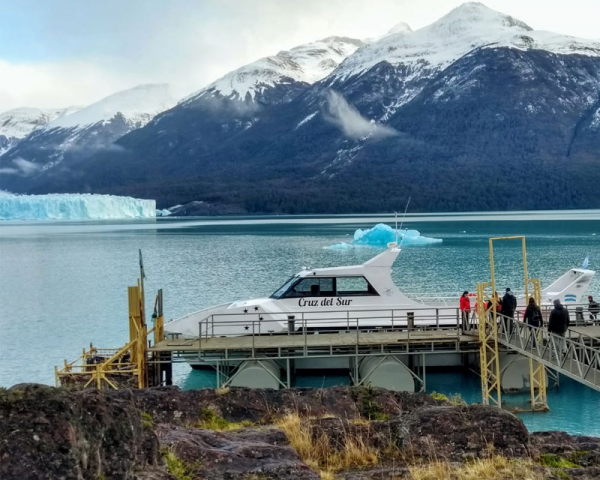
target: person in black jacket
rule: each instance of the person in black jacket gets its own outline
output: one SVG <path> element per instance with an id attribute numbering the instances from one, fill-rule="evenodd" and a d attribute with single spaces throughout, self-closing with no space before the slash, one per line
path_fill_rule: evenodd
<path id="1" fill-rule="evenodd" d="M 512 293 L 510 288 L 506 288 L 506 292 L 502 300 L 502 307 L 501 314 L 514 319 L 514 314 L 517 306 L 517 302 L 516 298 Z"/>
<path id="2" fill-rule="evenodd" d="M 541 311 L 539 307 L 536 303 L 534 298 L 530 297 L 528 305 L 526 309 L 523 317 L 523 321 L 529 325 L 539 328 L 543 325 L 543 319 Z M 535 348 L 537 345 L 537 339 L 538 331 L 532 329 L 531 333 L 532 335 L 532 346 Z"/>
<path id="3" fill-rule="evenodd" d="M 589 295 L 588 298 L 589 303 L 588 305 L 589 317 L 592 322 L 594 322 L 598 320 L 600 320 L 600 304 L 593 299 L 593 296 Z"/>
<path id="4" fill-rule="evenodd" d="M 512 293 L 510 288 L 507 288 L 502 300 L 501 315 L 509 318 L 513 320 L 506 321 L 509 332 L 511 336 L 514 330 L 514 326 L 513 322 L 514 318 L 515 311 L 517 306 L 517 302 L 516 298 Z"/>
<path id="5" fill-rule="evenodd" d="M 570 323 L 570 318 L 568 310 L 561 304 L 559 298 L 554 301 L 554 308 L 551 312 L 549 318 L 548 329 L 549 333 L 553 334 L 559 337 L 558 342 L 559 349 L 562 353 L 566 353 L 565 340 L 565 335 Z"/>

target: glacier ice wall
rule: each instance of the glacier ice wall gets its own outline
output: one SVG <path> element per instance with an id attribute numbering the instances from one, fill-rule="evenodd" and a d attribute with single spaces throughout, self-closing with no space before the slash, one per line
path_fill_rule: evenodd
<path id="1" fill-rule="evenodd" d="M 341 250 L 345 250 L 361 246 L 380 247 L 386 247 L 388 243 L 396 241 L 396 230 L 385 224 L 378 224 L 371 228 L 363 230 L 358 228 L 355 232 L 352 243 L 346 243 L 344 242 L 326 247 L 326 249 Z M 421 236 L 419 231 L 415 230 L 398 230 L 399 243 L 403 246 L 421 246 L 442 243 L 442 239 Z"/>
<path id="2" fill-rule="evenodd" d="M 156 217 L 156 204 L 155 200 L 138 199 L 134 198 L 109 195 L 89 194 L 58 194 L 36 195 L 17 195 L 6 193 L 0 193 L 0 220 L 65 220 L 151 218 Z"/>

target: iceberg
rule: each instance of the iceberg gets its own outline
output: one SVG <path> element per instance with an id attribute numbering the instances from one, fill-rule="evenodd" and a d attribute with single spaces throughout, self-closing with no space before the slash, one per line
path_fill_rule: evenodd
<path id="1" fill-rule="evenodd" d="M 396 230 L 385 224 L 376 224 L 373 228 L 364 230 L 357 229 L 354 235 L 353 243 L 356 245 L 366 245 L 371 246 L 386 247 L 388 243 L 396 241 Z M 398 241 L 404 246 L 417 246 L 434 244 L 443 242 L 439 239 L 421 236 L 419 231 L 415 230 L 398 230 Z"/>
<path id="2" fill-rule="evenodd" d="M 396 230 L 385 224 L 378 224 L 371 228 L 363 230 L 358 228 L 354 234 L 353 240 L 351 244 L 343 242 L 338 244 L 331 245 L 323 248 L 335 250 L 344 250 L 352 248 L 367 246 L 370 247 L 386 247 L 388 243 L 396 241 Z M 422 246 L 442 243 L 442 239 L 421 236 L 420 231 L 403 229 L 398 231 L 398 241 L 403 246 Z"/>
<path id="3" fill-rule="evenodd" d="M 0 192 L 0 220 L 88 220 L 142 218 L 156 218 L 156 200 L 140 199 L 119 196 L 94 194 L 58 194 L 36 195 L 19 195 Z"/>

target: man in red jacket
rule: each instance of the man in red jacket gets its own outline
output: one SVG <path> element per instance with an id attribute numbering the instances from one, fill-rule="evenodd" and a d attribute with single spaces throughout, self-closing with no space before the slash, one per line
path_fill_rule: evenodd
<path id="1" fill-rule="evenodd" d="M 468 291 L 464 291 L 460 299 L 460 306 L 462 321 L 462 329 L 465 333 L 469 328 L 469 320 L 471 308 L 470 300 L 468 295 Z"/>

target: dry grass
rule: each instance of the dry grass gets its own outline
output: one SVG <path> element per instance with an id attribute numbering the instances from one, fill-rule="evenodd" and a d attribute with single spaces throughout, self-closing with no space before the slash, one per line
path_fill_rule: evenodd
<path id="1" fill-rule="evenodd" d="M 370 465 L 378 464 L 378 452 L 365 444 L 361 438 L 354 437 L 348 434 L 344 440 L 342 449 L 333 449 L 328 438 L 324 435 L 315 438 L 310 423 L 295 413 L 287 415 L 278 421 L 278 425 L 284 432 L 291 444 L 297 451 L 302 460 L 308 465 L 319 472 L 322 480 L 332 480 L 335 476 L 335 472 L 345 469 Z"/>
<path id="2" fill-rule="evenodd" d="M 228 387 L 220 387 L 222 388 L 215 389 L 215 394 L 219 396 L 225 395 L 229 393 L 230 392 L 230 388 Z"/>
<path id="3" fill-rule="evenodd" d="M 372 423 L 367 419 L 362 417 L 356 417 L 358 418 L 354 418 L 349 421 L 350 424 L 362 426 L 368 426 Z"/>
<path id="4" fill-rule="evenodd" d="M 498 456 L 493 456 L 489 458 L 479 459 L 465 464 L 453 465 L 447 462 L 441 461 L 435 461 L 426 465 L 416 466 L 410 466 L 409 469 L 412 480 L 437 480 L 441 479 L 454 480 L 543 480 L 543 475 L 535 471 L 533 467 L 533 462 L 526 460 L 510 460 L 504 457 Z"/>

